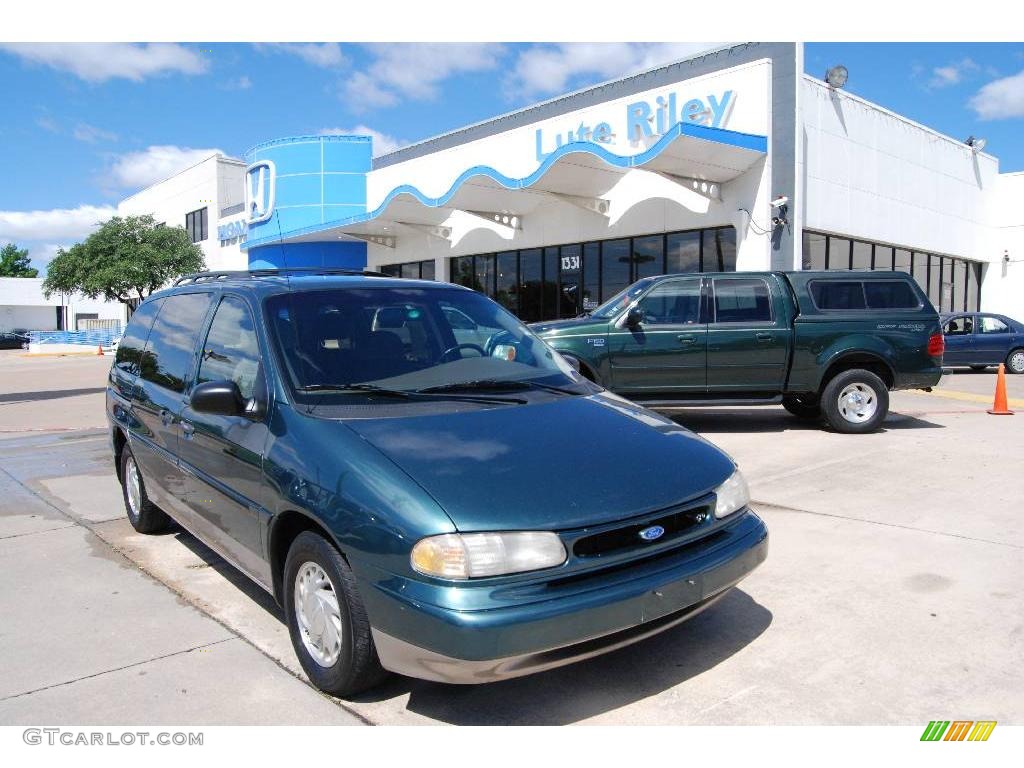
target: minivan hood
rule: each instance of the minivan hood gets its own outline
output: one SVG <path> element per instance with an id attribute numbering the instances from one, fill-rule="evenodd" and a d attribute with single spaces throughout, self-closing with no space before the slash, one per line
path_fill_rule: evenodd
<path id="1" fill-rule="evenodd" d="M 608 392 L 589 396 L 564 397 L 545 403 L 412 418 L 356 419 L 345 424 L 393 461 L 440 504 L 460 531 L 513 530 L 564 530 L 611 522 L 674 505 L 705 494 L 724 481 L 734 469 L 733 461 L 720 449 L 668 419 L 641 408 Z"/>

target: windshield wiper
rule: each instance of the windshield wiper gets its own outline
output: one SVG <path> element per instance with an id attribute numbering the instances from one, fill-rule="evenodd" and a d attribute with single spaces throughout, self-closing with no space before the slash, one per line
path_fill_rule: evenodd
<path id="1" fill-rule="evenodd" d="M 433 399 L 443 397 L 443 390 L 433 392 L 430 388 L 423 390 L 400 390 L 381 387 L 377 385 L 365 383 L 347 383 L 343 384 L 315 383 L 296 388 L 302 392 L 351 392 L 366 393 L 401 399 Z M 458 399 L 476 402 L 513 403 L 522 404 L 526 401 L 514 398 L 482 397 L 472 397 L 468 396 L 457 398 L 448 397 L 444 399 Z"/>
<path id="2" fill-rule="evenodd" d="M 480 379 L 463 382 L 458 382 L 428 387 L 414 391 L 421 393 L 435 393 L 469 391 L 520 391 L 532 389 L 536 389 L 568 395 L 577 395 L 577 392 L 551 385 L 542 384 L 534 381 L 525 380 Z"/>

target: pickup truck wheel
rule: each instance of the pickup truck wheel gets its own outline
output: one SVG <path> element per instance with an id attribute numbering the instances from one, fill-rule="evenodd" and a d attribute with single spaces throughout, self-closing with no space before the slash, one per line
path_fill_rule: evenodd
<path id="1" fill-rule="evenodd" d="M 339 552 L 321 536 L 306 530 L 297 536 L 289 550 L 284 569 L 284 608 L 294 650 L 304 671 L 317 688 L 334 696 L 347 697 L 377 685 L 387 674 L 380 665 L 372 638 L 370 624 L 357 589 L 353 572 Z"/>
<path id="2" fill-rule="evenodd" d="M 1024 373 L 1024 348 L 1019 348 L 1011 351 L 1007 356 L 1005 369 L 1009 373 L 1016 374 L 1020 374 Z"/>
<path id="3" fill-rule="evenodd" d="M 841 372 L 828 382 L 822 394 L 822 406 L 825 417 L 830 426 L 837 431 L 845 433 L 864 433 L 874 431 L 886 417 L 888 409 L 888 391 L 884 382 L 874 373 L 860 368 Z"/>
<path id="4" fill-rule="evenodd" d="M 125 445 L 122 451 L 120 472 L 124 504 L 129 521 L 137 532 L 145 534 L 159 533 L 170 527 L 170 517 L 149 501 L 140 470 L 129 446 Z"/>
<path id="5" fill-rule="evenodd" d="M 784 396 L 782 404 L 784 408 L 791 414 L 800 418 L 809 419 L 818 419 L 821 415 L 821 411 L 820 400 L 814 396 L 805 395 L 801 396 L 795 395 Z"/>

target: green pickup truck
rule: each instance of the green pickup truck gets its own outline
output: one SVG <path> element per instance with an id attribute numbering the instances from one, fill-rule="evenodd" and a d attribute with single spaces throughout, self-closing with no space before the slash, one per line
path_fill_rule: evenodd
<path id="1" fill-rule="evenodd" d="M 838 432 L 861 433 L 876 430 L 888 413 L 888 390 L 930 388 L 940 380 L 944 343 L 937 312 L 909 274 L 901 272 L 800 272 L 682 274 L 651 277 L 638 281 L 584 317 L 532 324 L 532 328 L 591 380 L 635 402 L 654 409 L 687 405 L 741 405 L 782 404 L 791 414 L 807 419 L 823 419 Z"/>

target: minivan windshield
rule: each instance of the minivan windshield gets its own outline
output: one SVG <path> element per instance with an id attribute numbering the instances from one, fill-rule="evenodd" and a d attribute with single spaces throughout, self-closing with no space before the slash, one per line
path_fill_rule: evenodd
<path id="1" fill-rule="evenodd" d="M 264 309 L 292 388 L 300 400 L 331 394 L 436 398 L 447 396 L 505 398 L 506 390 L 519 398 L 521 391 L 532 389 L 578 395 L 589 391 L 572 367 L 504 308 L 479 293 L 457 288 L 363 286 L 323 290 L 295 290 L 268 298 Z"/>
<path id="2" fill-rule="evenodd" d="M 596 309 L 590 313 L 590 317 L 601 319 L 610 319 L 622 311 L 654 283 L 657 278 L 652 277 L 642 279 L 629 286 L 605 302 Z"/>

